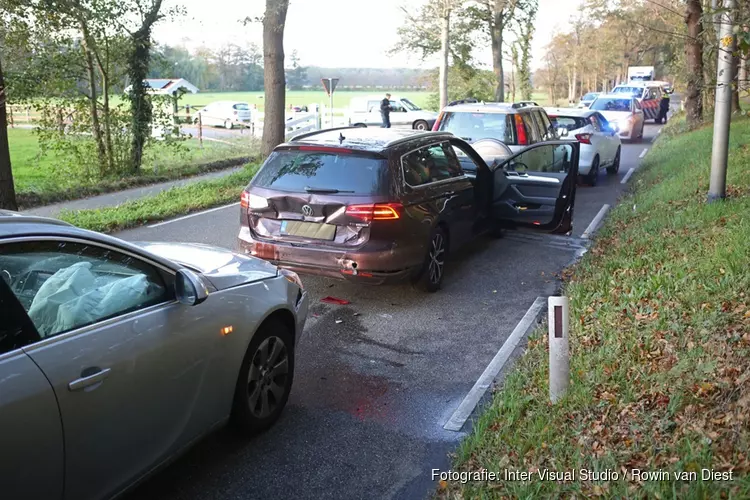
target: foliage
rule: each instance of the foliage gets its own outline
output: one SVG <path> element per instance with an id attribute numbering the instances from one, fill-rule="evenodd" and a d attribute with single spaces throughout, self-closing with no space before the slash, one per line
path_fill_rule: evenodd
<path id="1" fill-rule="evenodd" d="M 462 68 L 453 66 L 449 69 L 448 76 L 448 101 L 470 98 L 474 98 L 480 101 L 492 102 L 494 98 L 495 77 L 491 71 L 474 69 L 475 68 Z M 426 109 L 439 109 L 439 95 L 434 88 L 426 102 Z M 433 73 L 432 81 L 437 83 L 437 69 Z"/>
<path id="2" fill-rule="evenodd" d="M 296 50 L 291 53 L 291 68 L 286 71 L 287 88 L 291 90 L 301 90 L 305 85 L 307 81 L 307 68 L 299 65 L 299 59 Z"/>
<path id="3" fill-rule="evenodd" d="M 614 209 L 597 240 L 578 267 L 567 272 L 564 294 L 570 298 L 571 385 L 565 398 L 553 406 L 548 401 L 548 357 L 546 328 L 538 330 L 530 339 L 527 350 L 459 450 L 455 471 L 501 471 L 505 469 L 533 472 L 531 481 L 448 483 L 440 493 L 445 498 L 749 498 L 750 490 L 750 272 L 747 266 L 750 253 L 750 173 L 750 119 L 733 121 L 730 143 L 728 188 L 731 202 L 706 204 L 712 132 L 710 127 L 679 136 L 659 139 L 634 178 L 636 190 Z M 620 480 L 606 480 L 540 481 L 536 471 L 588 470 L 617 472 Z M 629 472 L 633 469 L 668 472 L 669 479 L 637 482 Z M 732 480 L 700 480 L 702 468 L 733 472 Z M 676 480 L 673 472 L 698 472 L 696 481 Z"/>

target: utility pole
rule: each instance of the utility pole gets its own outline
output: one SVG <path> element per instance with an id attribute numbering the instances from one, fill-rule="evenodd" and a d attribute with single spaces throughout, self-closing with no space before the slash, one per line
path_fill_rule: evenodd
<path id="1" fill-rule="evenodd" d="M 723 4 L 724 10 L 721 14 L 720 37 L 718 55 L 717 84 L 715 95 L 715 107 L 711 170 L 708 198 L 709 202 L 726 198 L 726 183 L 729 137 L 731 116 L 733 72 L 734 72 L 733 59 L 736 43 L 735 37 L 733 33 L 733 15 L 735 7 L 735 0 L 724 0 Z"/>

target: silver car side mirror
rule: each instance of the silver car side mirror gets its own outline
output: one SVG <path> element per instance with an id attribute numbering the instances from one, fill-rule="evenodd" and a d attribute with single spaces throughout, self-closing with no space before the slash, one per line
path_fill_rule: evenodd
<path id="1" fill-rule="evenodd" d="M 184 268 L 177 271 L 175 278 L 175 294 L 178 301 L 182 304 L 192 306 L 197 305 L 205 301 L 208 296 L 208 291 L 197 274 L 190 270 Z"/>

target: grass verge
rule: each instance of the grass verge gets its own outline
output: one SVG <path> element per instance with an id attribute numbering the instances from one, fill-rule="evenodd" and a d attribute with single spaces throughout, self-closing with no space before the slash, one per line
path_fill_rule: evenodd
<path id="1" fill-rule="evenodd" d="M 242 170 L 222 178 L 197 182 L 183 186 L 176 187 L 163 191 L 158 194 L 126 202 L 117 206 L 101 208 L 61 212 L 58 218 L 82 228 L 106 233 L 125 229 L 230 203 L 239 201 L 241 192 L 251 179 L 259 167 L 259 164 L 249 164 Z"/>
<path id="2" fill-rule="evenodd" d="M 634 179 L 635 190 L 614 209 L 593 247 L 575 268 L 565 273 L 565 291 L 571 301 L 571 386 L 565 399 L 553 406 L 548 403 L 548 354 L 546 330 L 538 330 L 529 340 L 528 348 L 459 449 L 453 470 L 467 472 L 516 470 L 534 472 L 529 481 L 461 482 L 441 483 L 438 495 L 444 498 L 547 498 L 551 497 L 750 498 L 750 226 L 750 119 L 737 119 L 732 126 L 729 158 L 728 201 L 706 204 L 712 133 L 710 126 L 687 134 L 661 137 Z M 577 471 L 574 480 L 544 481 L 538 475 L 546 470 L 556 472 Z M 632 470 L 668 473 L 665 480 L 638 481 Z M 732 480 L 705 480 L 703 469 L 732 473 Z M 581 476 L 581 471 L 610 471 L 610 480 L 595 480 Z M 674 473 L 696 473 L 691 478 L 676 477 Z"/>
<path id="3" fill-rule="evenodd" d="M 70 176 L 56 170 L 54 157 L 50 155 L 41 155 L 37 139 L 32 130 L 17 128 L 8 130 L 11 159 L 18 203 L 21 209 L 81 198 L 198 175 L 214 171 L 242 165 L 258 155 L 254 144 L 238 140 L 228 144 L 213 142 L 206 140 L 202 149 L 196 140 L 186 140 L 179 151 L 161 147 L 157 144 L 146 151 L 143 167 L 139 175 L 91 180 Z"/>

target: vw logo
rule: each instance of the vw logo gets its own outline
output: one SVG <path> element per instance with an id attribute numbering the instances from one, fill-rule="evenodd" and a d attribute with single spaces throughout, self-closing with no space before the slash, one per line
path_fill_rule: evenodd
<path id="1" fill-rule="evenodd" d="M 314 212 L 313 211 L 312 207 L 308 205 L 304 205 L 302 208 L 302 211 L 303 215 L 308 216 L 312 216 Z"/>

